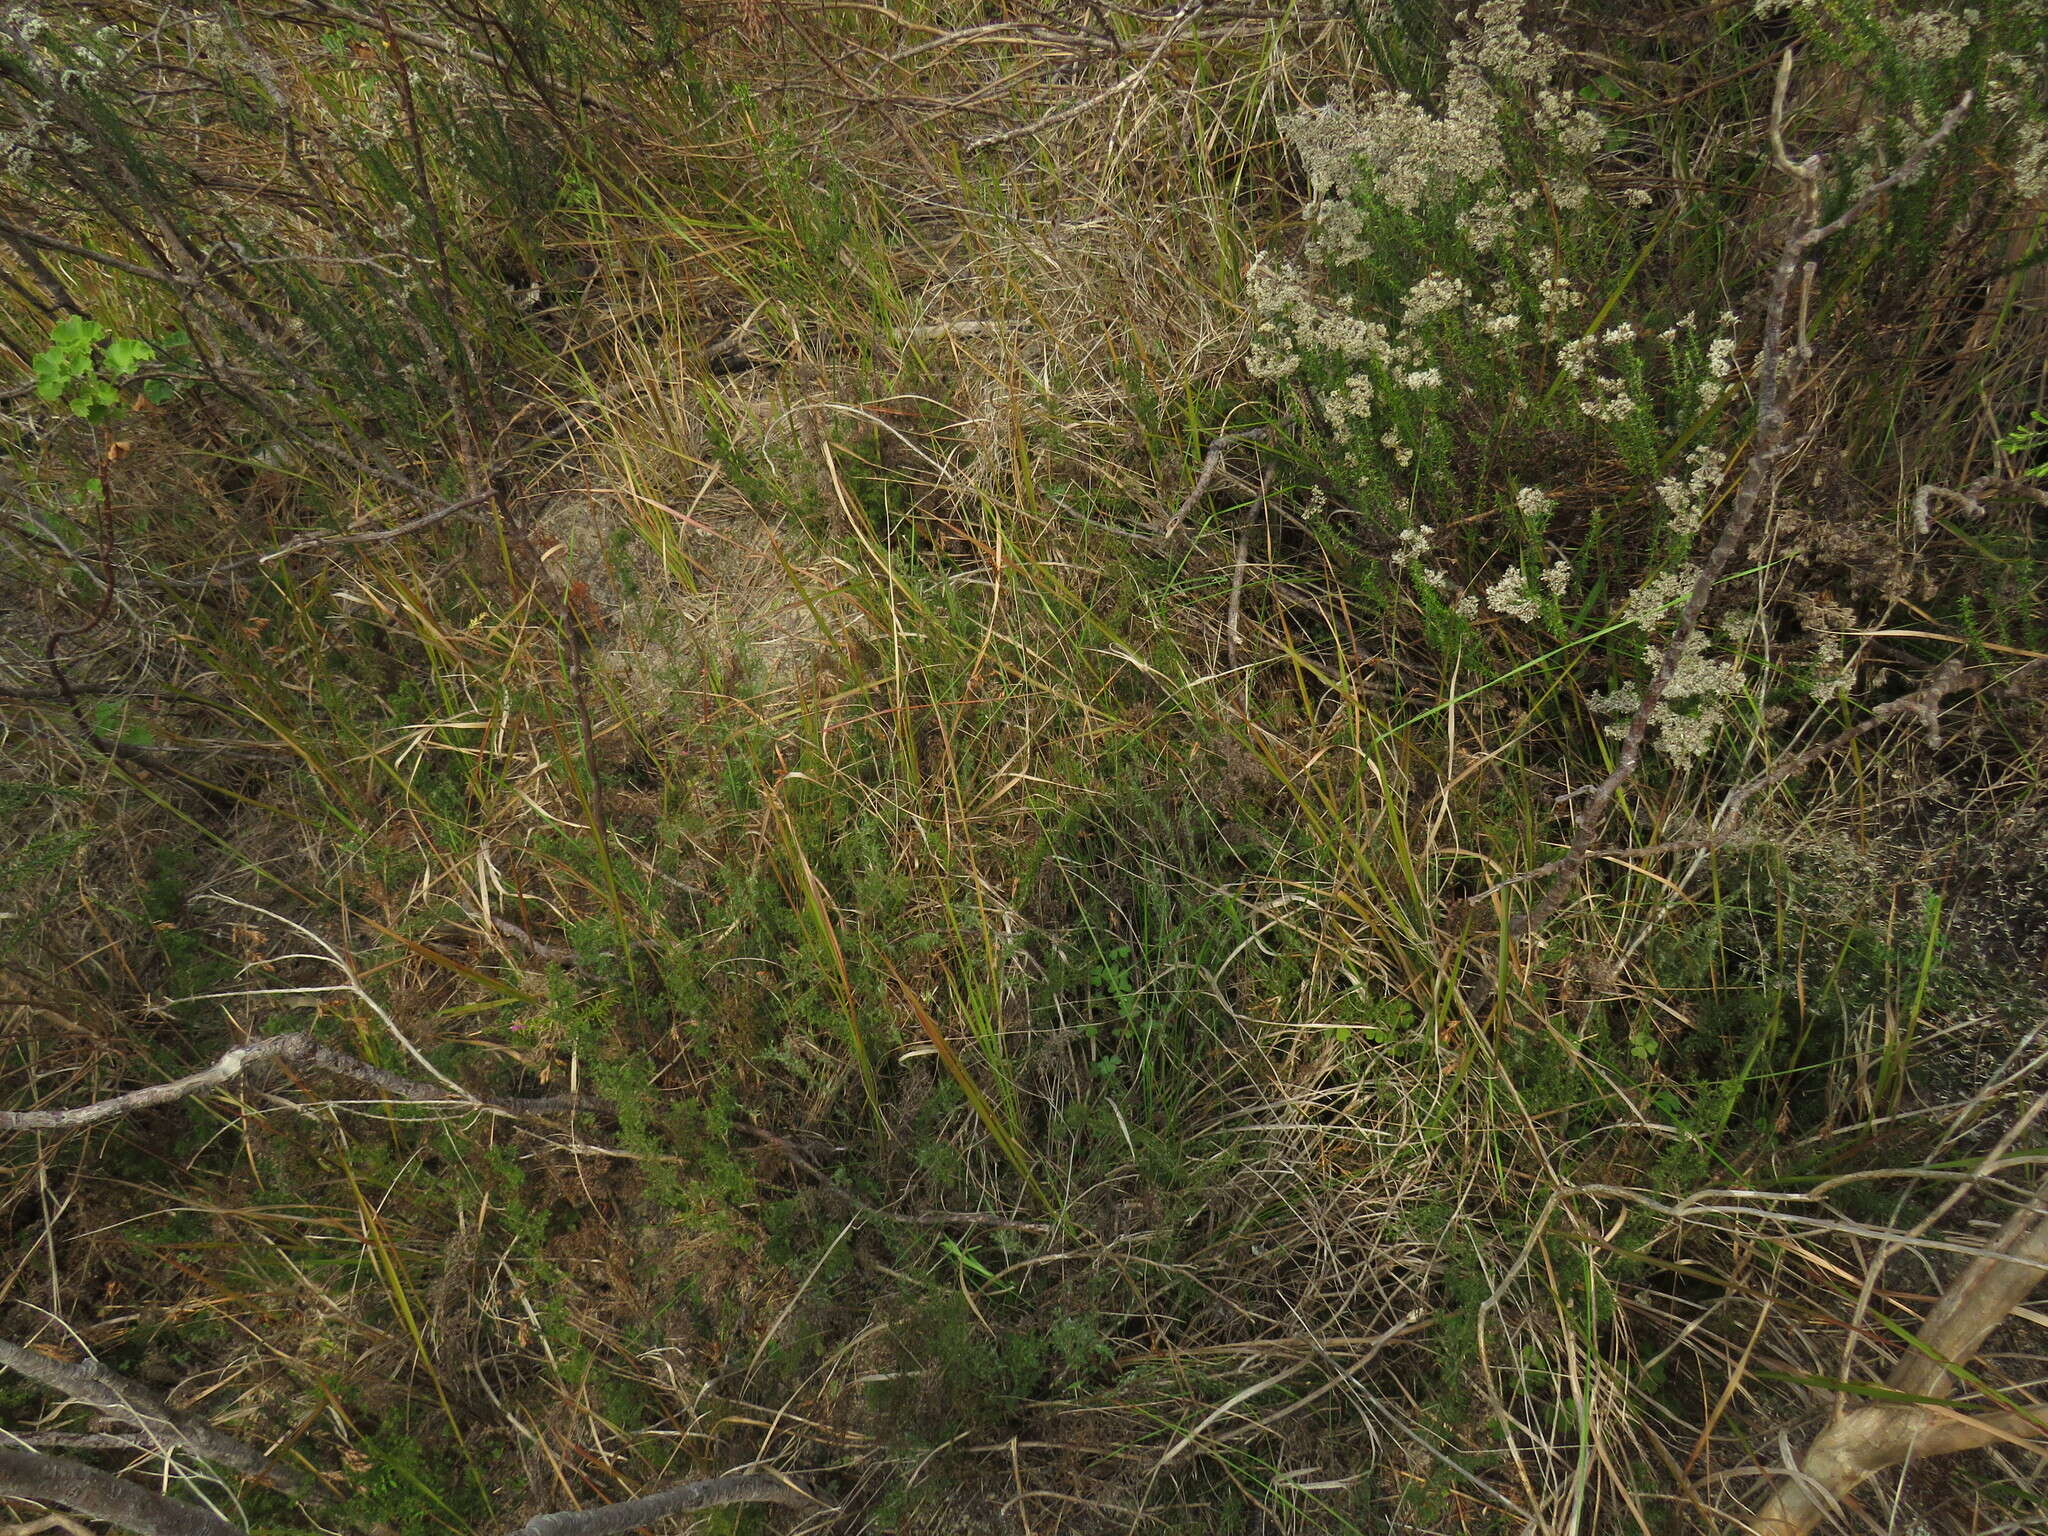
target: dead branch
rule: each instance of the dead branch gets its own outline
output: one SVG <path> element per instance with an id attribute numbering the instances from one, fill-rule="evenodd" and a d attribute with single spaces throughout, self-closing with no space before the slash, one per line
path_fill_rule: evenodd
<path id="1" fill-rule="evenodd" d="M 105 1100 L 64 1110 L 0 1111 L 0 1130 L 75 1130 L 158 1105 L 178 1101 L 239 1078 L 254 1066 L 277 1062 L 312 1068 L 411 1102 L 449 1104 L 511 1117 L 575 1111 L 604 1112 L 610 1107 L 601 1101 L 571 1095 L 537 1098 L 501 1098 L 472 1094 L 458 1087 L 452 1096 L 448 1089 L 405 1078 L 320 1044 L 303 1031 L 266 1037 L 228 1051 L 208 1067 L 179 1079 L 130 1091 Z"/>
<path id="2" fill-rule="evenodd" d="M 163 1396 L 114 1372 L 99 1361 L 88 1358 L 75 1364 L 53 1358 L 0 1338 L 0 1365 L 26 1376 L 62 1396 L 131 1420 L 157 1445 L 176 1445 L 203 1459 L 217 1462 L 292 1491 L 304 1491 L 304 1478 L 272 1462 L 263 1452 L 216 1430 L 202 1420 L 174 1410 Z"/>
<path id="3" fill-rule="evenodd" d="M 1702 622 L 1711 594 L 1737 553 L 1775 482 L 1777 465 L 1793 444 L 1788 400 L 1807 354 L 1803 344 L 1787 345 L 1792 291 L 1803 275 L 1811 279 L 1810 253 L 1864 216 L 1890 189 L 1916 178 L 1932 152 L 1954 132 L 1973 103 L 1973 93 L 1966 92 L 1935 129 L 1898 166 L 1826 224 L 1818 222 L 1817 208 L 1821 158 L 1816 154 L 1795 165 L 1782 150 L 1782 121 L 1792 58 L 1789 50 L 1781 61 L 1773 112 L 1774 162 L 1804 183 L 1809 202 L 1807 215 L 1785 242 L 1773 272 L 1757 367 L 1757 421 L 1755 439 L 1725 526 L 1700 570 L 1657 667 L 1625 729 L 1616 765 L 1588 798 L 1575 819 L 1572 840 L 1540 898 L 1513 922 L 1514 931 L 1531 936 L 1563 905 L 1570 883 L 1590 858 L 1595 840 L 1615 797 L 1640 767 L 1654 713 L 1663 701 Z"/>
<path id="4" fill-rule="evenodd" d="M 41 1536 L 46 1531 L 59 1530 L 70 1536 L 96 1536 L 89 1528 L 65 1515 L 51 1514 L 38 1520 L 0 1527 L 0 1536 Z"/>
<path id="5" fill-rule="evenodd" d="M 83 1464 L 22 1449 L 0 1448 L 0 1496 L 62 1505 L 141 1536 L 246 1536 L 240 1529 L 203 1508 L 172 1499 Z"/>
<path id="6" fill-rule="evenodd" d="M 384 528 L 342 533 L 303 533 L 268 551 L 245 555 L 223 562 L 203 578 L 159 576 L 153 578 L 165 585 L 188 590 L 201 590 L 214 586 L 231 573 L 253 567 L 266 566 L 290 556 L 317 550 L 386 542 L 431 527 L 490 500 L 494 492 L 485 490 L 448 502 L 429 511 Z"/>
<path id="7" fill-rule="evenodd" d="M 1932 531 L 1931 503 L 1937 499 L 1946 501 L 1977 517 L 1985 513 L 1984 500 L 1996 495 L 2020 495 L 2048 507 L 2048 489 L 2027 478 L 1986 475 L 1958 489 L 1932 484 L 1921 485 L 1916 492 L 1911 507 L 1915 531 L 1924 536 Z"/>
<path id="8" fill-rule="evenodd" d="M 1221 434 L 1211 442 L 1192 487 L 1176 511 L 1153 529 L 1153 538 L 1160 540 L 1168 539 L 1183 525 L 1218 473 L 1227 454 L 1231 449 L 1248 442 L 1261 441 L 1265 438 L 1265 428 L 1254 428 L 1246 431 Z"/>
<path id="9" fill-rule="evenodd" d="M 1752 1536 L 1808 1536 L 1849 1491 L 1872 1474 L 1916 1457 L 1944 1455 L 1997 1443 L 2031 1444 L 2048 1435 L 2048 1417 L 2039 1411 L 1961 1412 L 1938 1401 L 1955 1391 L 1960 1368 L 2048 1275 L 2048 1184 L 2013 1214 L 1989 1250 L 1977 1257 L 1945 1292 L 1920 1332 L 1915 1347 L 1898 1362 L 1884 1383 L 1889 1391 L 1922 1400 L 1862 1407 L 1837 1419 L 1813 1440 L 1795 1476 L 1782 1481 L 1761 1513 L 1745 1523 Z"/>
<path id="10" fill-rule="evenodd" d="M 710 1508 L 745 1503 L 770 1503 L 798 1509 L 816 1509 L 820 1503 L 793 1481 L 780 1475 L 761 1473 L 735 1473 L 684 1484 L 648 1496 L 588 1510 L 558 1512 L 535 1516 L 511 1536 L 615 1536 L 678 1514 Z"/>

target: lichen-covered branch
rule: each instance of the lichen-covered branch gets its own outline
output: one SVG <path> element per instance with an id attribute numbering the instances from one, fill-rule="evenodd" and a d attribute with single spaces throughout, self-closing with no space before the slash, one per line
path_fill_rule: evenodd
<path id="1" fill-rule="evenodd" d="M 63 1506 L 141 1536 L 246 1536 L 240 1529 L 204 1508 L 173 1499 L 78 1462 L 47 1456 L 33 1450 L 0 1448 L 0 1496 Z"/>

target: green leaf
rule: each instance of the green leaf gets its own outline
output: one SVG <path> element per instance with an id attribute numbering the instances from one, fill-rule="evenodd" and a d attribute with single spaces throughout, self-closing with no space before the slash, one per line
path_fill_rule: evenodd
<path id="1" fill-rule="evenodd" d="M 144 363 L 154 359 L 158 355 L 155 347 L 147 341 L 137 338 L 116 338 L 106 343 L 104 353 L 106 370 L 116 378 L 124 379 L 130 376 Z"/>
<path id="2" fill-rule="evenodd" d="M 52 346 L 75 349 L 87 347 L 105 335 L 105 328 L 97 322 L 80 316 L 71 316 L 54 323 L 51 333 Z"/>

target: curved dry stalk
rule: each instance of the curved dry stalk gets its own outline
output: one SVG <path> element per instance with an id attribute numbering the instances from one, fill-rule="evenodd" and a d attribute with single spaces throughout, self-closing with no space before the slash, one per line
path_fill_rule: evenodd
<path id="1" fill-rule="evenodd" d="M 399 1076 L 321 1044 L 303 1031 L 266 1037 L 226 1052 L 210 1066 L 182 1078 L 142 1088 L 92 1103 L 63 1110 L 0 1111 L 0 1130 L 74 1130 L 190 1096 L 237 1079 L 253 1067 L 271 1062 L 284 1062 L 313 1068 L 412 1102 L 444 1103 L 511 1116 L 580 1110 L 603 1112 L 610 1107 L 603 1102 L 575 1096 L 503 1099 L 472 1094 L 458 1086 L 452 1095 L 445 1089 Z"/>
<path id="2" fill-rule="evenodd" d="M 202 1507 L 172 1499 L 78 1462 L 46 1456 L 31 1450 L 0 1448 L 0 1496 L 62 1505 L 141 1536 L 246 1536 L 240 1529 Z"/>
<path id="3" fill-rule="evenodd" d="M 1873 1474 L 1916 1457 L 1951 1454 L 1996 1443 L 2032 1444 L 2048 1437 L 2048 1414 L 2013 1411 L 1970 1415 L 1935 1401 L 1878 1404 L 1845 1414 L 1818 1435 L 1802 1459 L 1798 1475 L 1781 1484 L 1760 1514 L 1745 1523 L 1752 1536 L 1808 1536 L 1851 1489 Z M 1916 1349 L 1899 1361 L 1885 1382 L 1888 1390 L 1920 1399 L 1946 1398 L 1957 1384 L 1956 1370 L 2048 1275 L 2048 1183 L 2032 1201 L 2014 1213 L 1988 1252 L 1978 1256 L 1946 1291 L 1920 1332 Z"/>
<path id="4" fill-rule="evenodd" d="M 709 1508 L 746 1503 L 770 1503 L 798 1509 L 816 1509 L 820 1503 L 791 1479 L 769 1473 L 733 1473 L 680 1485 L 649 1496 L 586 1510 L 557 1512 L 535 1516 L 511 1536 L 615 1536 L 672 1516 Z"/>

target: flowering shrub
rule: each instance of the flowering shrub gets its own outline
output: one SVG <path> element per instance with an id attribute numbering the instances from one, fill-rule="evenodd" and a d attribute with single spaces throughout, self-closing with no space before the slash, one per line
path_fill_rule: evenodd
<path id="1" fill-rule="evenodd" d="M 1248 277 L 1257 323 L 1250 364 L 1258 376 L 1291 382 L 1309 397 L 1360 506 L 1386 509 L 1420 598 L 1468 622 L 1487 614 L 1564 634 L 1578 553 L 1548 539 L 1556 497 L 1550 488 L 1513 483 L 1517 460 L 1606 464 L 1651 486 L 1661 516 L 1627 621 L 1648 642 L 1657 618 L 1639 608 L 1682 563 L 1722 481 L 1728 458 L 1709 438 L 1737 370 L 1733 314 L 1707 329 L 1689 312 L 1654 326 L 1609 318 L 1621 294 L 1602 291 L 1614 232 L 1652 217 L 1654 199 L 1641 187 L 1596 195 L 1589 172 L 1608 135 L 1600 117 L 1558 88 L 1558 46 L 1522 29 L 1520 0 L 1486 0 L 1452 49 L 1439 107 L 1396 91 L 1362 104 L 1344 93 L 1282 124 L 1310 179 L 1303 264 L 1259 256 Z M 1742 689 L 1740 665 L 1701 656 L 1660 723 L 1666 748 L 1688 757 L 1704 748 L 1722 700 Z M 1422 558 L 1437 548 L 1436 527 L 1457 520 L 1475 528 L 1442 567 Z M 1479 464 L 1506 471 L 1508 490 L 1473 482 Z M 1468 522 L 1492 498 L 1501 515 Z"/>
<path id="2" fill-rule="evenodd" d="M 1698 566 L 1693 553 L 1731 489 L 1731 451 L 1746 404 L 1744 351 L 1756 344 L 1755 323 L 1717 305 L 1711 318 L 1672 299 L 1701 289 L 1667 282 L 1661 302 L 1643 270 L 1684 209 L 1668 177 L 1647 178 L 1624 133 L 1601 118 L 1597 93 L 1565 90 L 1559 43 L 1524 27 L 1522 0 L 1488 0 L 1466 15 L 1432 101 L 1392 88 L 1360 100 L 1344 89 L 1281 124 L 1308 181 L 1300 259 L 1261 252 L 1248 271 L 1252 372 L 1291 393 L 1320 429 L 1337 483 L 1367 521 L 1382 521 L 1434 637 L 1460 645 L 1475 624 L 1523 626 L 1556 640 L 1608 634 L 1623 676 L 1652 669 Z M 2021 54 L 1990 48 L 1979 13 L 1938 11 L 1871 20 L 1857 65 L 1897 100 L 1838 150 L 1837 196 L 1871 185 L 1926 136 L 1963 87 L 1952 75 L 1969 64 L 1996 101 L 1986 130 L 2014 135 L 2006 162 L 2024 180 L 2038 111 L 1996 81 L 2021 72 Z M 1680 765 L 1705 754 L 1731 705 L 1761 688 L 1746 656 L 1754 626 L 1742 619 L 1689 637 L 1672 684 L 1651 717 L 1654 744 Z M 1848 609 L 1808 603 L 1794 616 L 1823 677 L 1804 686 L 1817 697 L 1847 689 L 1838 638 L 1814 617 Z M 1788 7 L 1839 55 L 1854 51 L 1817 2 Z M 1641 696 L 1625 679 L 1591 700 L 1596 711 L 1628 715 Z"/>

